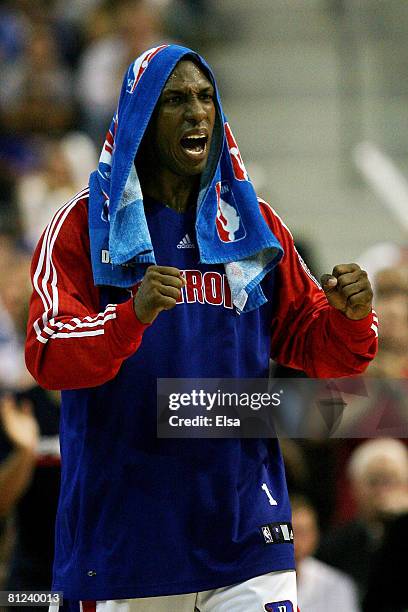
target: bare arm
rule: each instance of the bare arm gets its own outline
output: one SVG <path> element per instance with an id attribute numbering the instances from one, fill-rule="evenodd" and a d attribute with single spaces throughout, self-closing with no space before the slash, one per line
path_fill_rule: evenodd
<path id="1" fill-rule="evenodd" d="M 5 396 L 0 401 L 0 419 L 4 430 L 13 448 L 12 452 L 0 466 L 0 517 L 6 516 L 25 491 L 30 482 L 36 459 L 36 452 L 39 436 L 39 429 L 29 403 L 25 402 L 19 407 L 11 396 Z"/>

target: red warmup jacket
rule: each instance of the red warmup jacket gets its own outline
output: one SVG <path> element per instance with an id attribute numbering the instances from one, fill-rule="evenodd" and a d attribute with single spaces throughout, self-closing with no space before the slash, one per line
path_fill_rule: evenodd
<path id="1" fill-rule="evenodd" d="M 283 259 L 261 282 L 268 301 L 259 308 L 240 315 L 233 309 L 224 265 L 199 263 L 197 248 L 177 248 L 186 235 L 195 244 L 195 221 L 193 211 L 181 215 L 157 202 L 148 202 L 146 216 L 157 262 L 182 269 L 187 283 L 175 308 L 161 313 L 150 327 L 137 321 L 129 291 L 94 287 L 89 252 L 87 190 L 57 212 L 42 238 L 34 256 L 32 271 L 34 291 L 30 307 L 27 346 L 27 365 L 42 386 L 63 389 L 61 419 L 62 486 L 56 522 L 56 541 L 53 590 L 62 591 L 67 599 L 108 600 L 203 591 L 245 581 L 255 575 L 291 570 L 295 567 L 290 508 L 278 439 L 164 439 L 157 436 L 157 378 L 267 378 L 270 355 L 279 363 L 303 370 L 311 377 L 336 377 L 362 373 L 377 347 L 375 314 L 353 322 L 329 305 L 324 294 L 296 252 L 291 234 L 267 203 L 259 202 L 263 215 L 285 251 Z"/>
<path id="2" fill-rule="evenodd" d="M 88 226 L 88 191 L 84 190 L 80 195 L 69 202 L 58 211 L 41 238 L 33 257 L 31 272 L 34 289 L 30 304 L 26 350 L 27 367 L 42 387 L 54 389 L 71 389 L 97 386 L 115 377 L 122 363 L 139 348 L 146 325 L 141 324 L 134 313 L 132 298 L 120 304 L 110 304 L 104 309 L 100 309 L 100 289 L 94 286 L 90 257 Z M 277 267 L 274 315 L 271 320 L 271 356 L 277 363 L 303 371 L 310 377 L 318 378 L 348 376 L 362 373 L 377 352 L 377 318 L 374 311 L 361 321 L 350 320 L 328 304 L 325 295 L 296 250 L 291 233 L 270 205 L 260 199 L 261 211 L 267 223 L 283 247 L 285 255 Z M 174 265 L 171 260 L 165 265 Z M 189 292 L 188 286 L 182 291 Z"/>

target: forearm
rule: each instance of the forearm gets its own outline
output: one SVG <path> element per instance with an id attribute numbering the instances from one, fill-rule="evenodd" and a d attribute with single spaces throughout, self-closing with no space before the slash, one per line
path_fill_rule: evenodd
<path id="1" fill-rule="evenodd" d="M 51 320 L 45 325 L 41 323 L 29 325 L 26 346 L 26 359 L 27 367 L 40 385 L 48 389 L 71 389 L 97 386 L 106 382 L 114 377 L 125 359 L 135 352 L 140 345 L 143 333 L 147 326 L 140 323 L 133 310 L 133 299 L 121 304 L 108 306 L 103 312 L 92 316 L 62 316 L 55 320 Z"/>
<path id="2" fill-rule="evenodd" d="M 287 366 L 304 371 L 309 377 L 318 378 L 328 377 L 332 378 L 362 374 L 375 355 L 377 350 L 376 321 L 375 313 L 357 322 L 346 318 L 343 314 L 327 304 L 322 303 L 315 310 L 286 323 L 285 329 L 279 325 L 279 333 L 275 332 L 272 355 L 277 362 Z"/>
<path id="3" fill-rule="evenodd" d="M 285 253 L 276 273 L 277 296 L 275 309 L 271 324 L 271 356 L 279 364 L 304 371 L 308 376 L 317 378 L 350 376 L 362 373 L 376 354 L 377 348 L 377 317 L 372 313 L 363 319 L 353 320 L 329 303 L 326 295 L 296 250 L 291 234 L 273 209 L 266 203 L 261 200 L 261 209 L 269 226 L 283 246 Z M 353 273 L 363 287 L 366 276 L 355 264 L 338 266 L 333 271 L 339 274 L 352 267 Z M 367 300 L 371 295 L 367 288 Z M 337 306 L 342 308 L 341 298 Z M 351 300 L 356 300 L 356 296 L 352 294 Z M 343 285 L 342 281 L 336 284 Z"/>
<path id="4" fill-rule="evenodd" d="M 36 460 L 35 448 L 20 448 L 13 451 L 0 466 L 0 518 L 5 517 L 12 509 L 15 504 L 24 493 L 31 479 Z"/>
<path id="5" fill-rule="evenodd" d="M 377 320 L 374 312 L 360 320 L 351 320 L 333 307 L 328 306 L 325 310 L 321 311 L 315 322 L 308 331 L 306 344 L 307 348 L 304 360 L 304 370 L 308 376 L 318 378 L 351 376 L 363 373 L 377 352 Z"/>

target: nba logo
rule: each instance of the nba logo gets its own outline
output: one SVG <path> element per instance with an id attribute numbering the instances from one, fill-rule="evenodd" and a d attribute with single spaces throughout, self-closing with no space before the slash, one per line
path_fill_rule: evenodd
<path id="1" fill-rule="evenodd" d="M 155 47 L 149 50 L 144 53 L 138 58 L 135 61 L 129 69 L 128 73 L 126 93 L 133 94 L 138 83 L 143 74 L 152 58 L 158 53 L 169 45 L 160 45 L 162 46 Z"/>
<path id="2" fill-rule="evenodd" d="M 273 543 L 273 538 L 270 530 L 269 527 L 265 526 L 263 527 L 262 528 L 262 532 L 266 543 Z"/>
<path id="3" fill-rule="evenodd" d="M 234 175 L 236 179 L 241 181 L 248 180 L 248 175 L 237 144 L 233 135 L 230 127 L 227 121 L 224 125 L 225 133 L 229 151 L 233 169 Z"/>
<path id="4" fill-rule="evenodd" d="M 279 602 L 274 602 L 265 604 L 264 608 L 266 612 L 294 612 L 293 605 L 290 601 L 283 601 Z"/>
<path id="5" fill-rule="evenodd" d="M 236 242 L 246 236 L 246 231 L 241 219 L 235 199 L 227 181 L 224 181 L 216 183 L 217 205 L 216 225 L 218 234 L 221 241 L 225 243 Z"/>

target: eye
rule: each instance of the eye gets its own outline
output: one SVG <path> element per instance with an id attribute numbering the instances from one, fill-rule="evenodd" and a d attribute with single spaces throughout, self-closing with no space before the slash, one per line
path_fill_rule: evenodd
<path id="1" fill-rule="evenodd" d="M 175 105 L 180 104 L 182 101 L 182 96 L 178 95 L 174 95 L 169 97 L 164 101 L 168 104 L 173 105 Z"/>
<path id="2" fill-rule="evenodd" d="M 213 99 L 213 95 L 209 93 L 202 93 L 200 96 L 201 99 L 205 101 L 212 101 Z"/>

